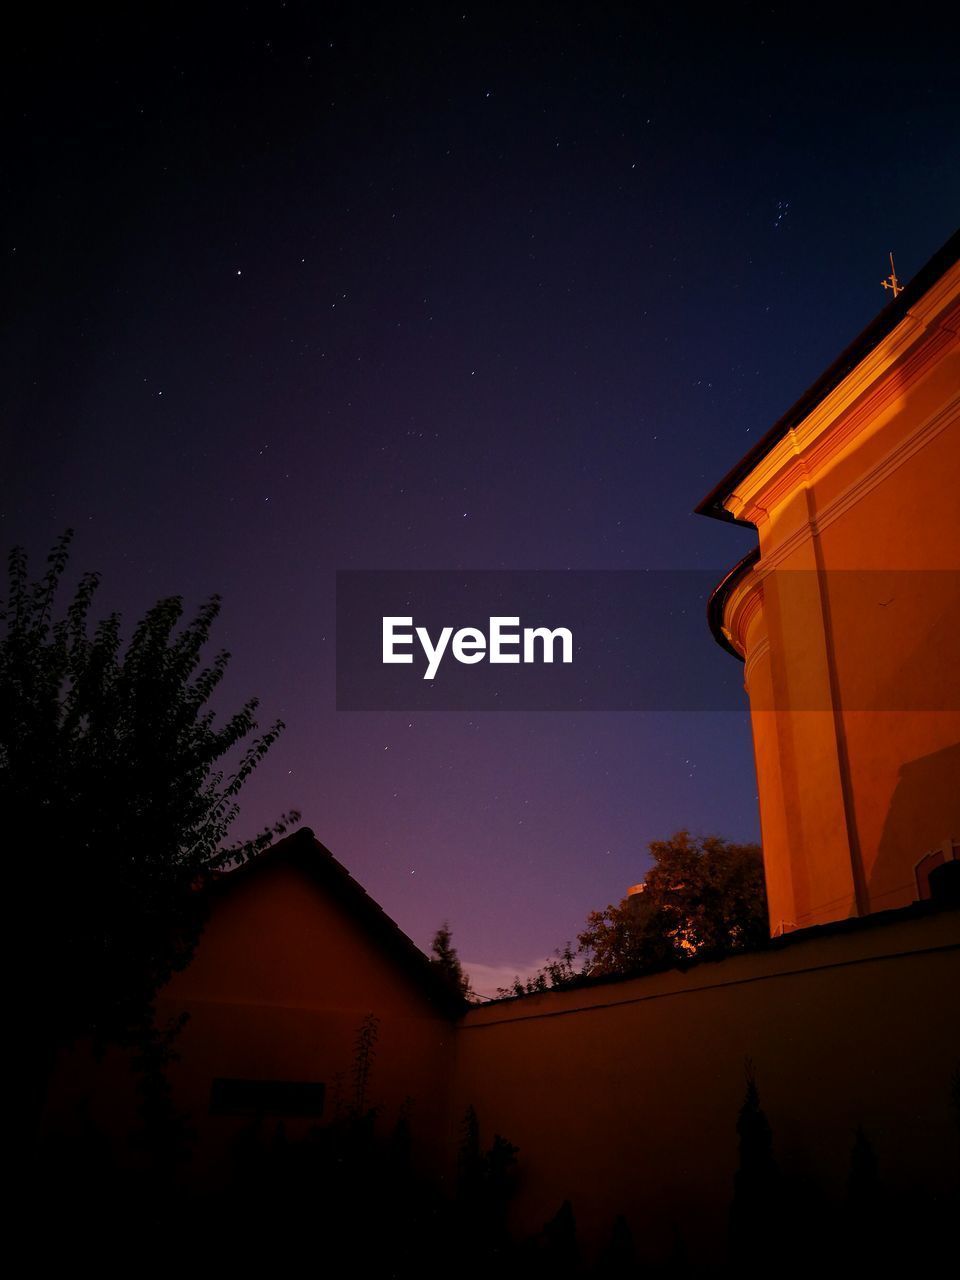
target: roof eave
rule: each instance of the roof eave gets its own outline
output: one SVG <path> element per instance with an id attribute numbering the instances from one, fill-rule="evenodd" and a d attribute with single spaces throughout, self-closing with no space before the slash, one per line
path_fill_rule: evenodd
<path id="1" fill-rule="evenodd" d="M 790 429 L 802 422 L 865 358 L 900 322 L 925 293 L 960 259 L 960 231 L 956 231 L 920 270 L 897 298 L 891 301 L 807 390 L 795 403 L 694 508 L 695 513 L 753 528 L 752 524 L 734 516 L 725 506 L 726 501 L 742 481 Z"/>
<path id="2" fill-rule="evenodd" d="M 757 546 L 748 551 L 724 577 L 712 591 L 707 603 L 707 620 L 709 628 L 717 643 L 727 652 L 742 663 L 745 659 L 729 639 L 723 625 L 723 618 L 727 601 L 731 593 L 741 580 L 753 567 L 759 559 L 761 549 Z"/>

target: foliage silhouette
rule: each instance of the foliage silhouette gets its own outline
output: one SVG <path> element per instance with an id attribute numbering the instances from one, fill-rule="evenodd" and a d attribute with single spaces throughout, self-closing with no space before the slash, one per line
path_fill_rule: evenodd
<path id="1" fill-rule="evenodd" d="M 594 1271 L 597 1280 L 609 1277 L 609 1280 L 624 1280 L 638 1274 L 636 1252 L 633 1237 L 625 1217 L 621 1214 L 615 1218 L 609 1240 L 601 1253 Z"/>
<path id="2" fill-rule="evenodd" d="M 759 845 L 731 843 L 718 836 L 695 838 L 682 829 L 668 840 L 650 842 L 649 849 L 655 863 L 644 879 L 642 889 L 603 910 L 591 912 L 575 951 L 569 943 L 529 979 L 515 978 L 512 985 L 497 992 L 502 997 L 527 995 L 573 986 L 586 977 L 621 976 L 653 971 L 700 959 L 718 959 L 737 952 L 762 948 L 769 940 L 769 935 L 762 855 Z"/>
<path id="3" fill-rule="evenodd" d="M 59 1230 L 30 1238 L 46 1260 L 51 1234 L 63 1243 L 65 1263 L 82 1246 L 110 1265 L 126 1258 L 150 1236 L 152 1253 L 166 1240 L 180 1258 L 186 1246 L 245 1268 L 260 1261 L 292 1270 L 312 1248 L 323 1275 L 388 1275 L 396 1280 L 449 1273 L 468 1280 L 495 1275 L 506 1280 L 554 1280 L 576 1276 L 623 1280 L 640 1275 L 687 1277 L 767 1274 L 773 1266 L 792 1274 L 812 1274 L 829 1257 L 843 1271 L 876 1259 L 884 1275 L 894 1259 L 907 1274 L 935 1265 L 952 1243 L 949 1190 L 901 1183 L 887 1213 L 877 1196 L 877 1160 L 862 1130 L 855 1135 L 846 1197 L 839 1203 L 818 1191 L 795 1200 L 798 1185 L 780 1174 L 752 1066 L 748 1062 L 745 1097 L 737 1120 L 740 1156 L 731 1221 L 731 1256 L 687 1256 L 687 1241 L 696 1242 L 700 1223 L 693 1208 L 665 1255 L 663 1234 L 654 1252 L 645 1237 L 641 1272 L 626 1219 L 616 1219 L 609 1242 L 593 1263 L 581 1253 L 572 1204 L 567 1200 L 541 1231 L 526 1239 L 510 1235 L 504 1210 L 515 1187 L 517 1148 L 498 1136 L 485 1152 L 475 1109 L 469 1108 L 464 1118 L 456 1194 L 452 1197 L 444 1180 L 417 1168 L 410 1099 L 400 1106 L 393 1129 L 379 1132 L 381 1108 L 367 1106 L 358 1125 L 350 1108 L 296 1135 L 262 1117 L 244 1125 L 235 1136 L 232 1165 L 220 1168 L 220 1184 L 184 1193 L 173 1178 L 161 1180 L 118 1167 L 94 1130 L 78 1148 L 49 1152 L 60 1164 L 42 1201 L 43 1221 L 49 1222 L 49 1206 L 56 1203 Z M 866 1220 L 851 1210 L 859 1202 L 881 1213 L 865 1237 Z M 103 1231 L 103 1205 L 109 1205 L 110 1229 Z"/>
<path id="4" fill-rule="evenodd" d="M 885 1229 L 886 1209 L 879 1173 L 879 1161 L 874 1147 L 863 1128 L 858 1125 L 854 1133 L 842 1220 L 842 1243 L 849 1261 L 858 1265 L 883 1264 L 885 1252 L 889 1261 L 890 1247 L 889 1233 Z"/>
<path id="5" fill-rule="evenodd" d="M 513 1191 L 512 1172 L 519 1149 L 499 1134 L 495 1134 L 492 1146 L 484 1153 L 481 1148 L 479 1122 L 473 1105 L 467 1108 L 463 1121 L 461 1141 L 458 1153 L 458 1195 L 461 1201 L 483 1216 L 496 1212 L 505 1205 Z"/>
<path id="6" fill-rule="evenodd" d="M 188 1116 L 176 1109 L 167 1073 L 169 1065 L 176 1060 L 175 1041 L 187 1020 L 184 1013 L 164 1027 L 152 1025 L 144 1029 L 133 1065 L 139 1098 L 140 1128 L 131 1135 L 132 1144 L 146 1153 L 150 1170 L 156 1179 L 163 1181 L 175 1176 L 177 1167 L 190 1158 L 195 1133 Z"/>
<path id="7" fill-rule="evenodd" d="M 353 1117 L 359 1119 L 368 1115 L 367 1098 L 370 1075 L 376 1052 L 376 1044 L 379 1034 L 379 1018 L 371 1012 L 363 1020 L 356 1036 L 353 1070 L 354 1087 L 353 1100 Z"/>
<path id="8" fill-rule="evenodd" d="M 643 889 L 604 910 L 591 913 L 586 928 L 577 938 L 591 975 L 622 974 L 663 967 L 696 959 L 714 959 L 765 945 L 769 936 L 762 856 L 758 845 L 732 843 L 714 835 L 696 839 L 683 829 L 665 841 L 654 841 L 648 846 L 655 863 L 643 881 Z"/>
<path id="9" fill-rule="evenodd" d="M 479 1121 L 473 1105 L 467 1107 L 463 1120 L 458 1156 L 454 1221 L 457 1235 L 471 1242 L 471 1259 L 466 1274 L 487 1275 L 494 1271 L 501 1273 L 513 1256 L 513 1245 L 507 1225 L 507 1207 L 514 1192 L 518 1148 L 499 1134 L 495 1134 L 493 1142 L 487 1151 L 482 1150 Z"/>
<path id="10" fill-rule="evenodd" d="M 284 728 L 279 721 L 256 737 L 255 698 L 217 725 L 210 704 L 226 671 L 229 655 L 221 650 L 204 666 L 201 657 L 220 610 L 215 595 L 183 626 L 181 598 L 163 598 L 147 611 L 124 646 L 119 614 L 90 621 L 99 575 L 83 574 L 59 617 L 55 611 L 68 564 L 69 530 L 54 546 L 42 576 L 31 582 L 25 552 L 17 547 L 10 553 L 8 593 L 0 612 L 0 805 L 22 851 L 15 870 L 21 901 L 41 904 L 42 933 L 32 953 L 30 1007 L 36 1012 L 30 1038 L 37 1060 L 32 1076 L 40 1092 L 57 1049 L 87 1035 L 98 1044 L 144 1045 L 150 1034 L 157 990 L 190 959 L 204 918 L 203 879 L 231 862 L 242 861 L 265 847 L 299 816 L 291 813 L 253 839 L 225 845 L 243 786 Z M 228 773 L 222 762 L 237 759 Z"/>
<path id="11" fill-rule="evenodd" d="M 735 1177 L 734 1194 L 730 1215 L 730 1251 L 734 1262 L 749 1272 L 768 1266 L 770 1257 L 774 1256 L 779 1235 L 780 1195 L 780 1174 L 773 1150 L 772 1129 L 761 1105 L 753 1063 L 748 1059 L 745 1065 L 746 1089 L 736 1126 L 739 1143 L 739 1162 Z"/>
<path id="12" fill-rule="evenodd" d="M 561 989 L 573 984 L 582 977 L 584 971 L 576 967 L 577 955 L 569 941 L 531 977 L 524 980 L 517 975 L 510 987 L 498 989 L 498 996 L 519 996 L 537 994 L 552 989 Z"/>
<path id="13" fill-rule="evenodd" d="M 576 1221 L 571 1202 L 565 1199 L 554 1217 L 544 1225 L 541 1238 L 541 1250 L 539 1274 L 543 1277 L 565 1277 L 578 1275 L 580 1267 L 580 1256 L 577 1238 Z"/>
<path id="14" fill-rule="evenodd" d="M 470 1001 L 472 994 L 469 976 L 464 973 L 456 948 L 452 945 L 452 936 L 449 924 L 445 920 L 434 935 L 431 947 L 431 964 L 452 993 L 465 1001 Z"/>

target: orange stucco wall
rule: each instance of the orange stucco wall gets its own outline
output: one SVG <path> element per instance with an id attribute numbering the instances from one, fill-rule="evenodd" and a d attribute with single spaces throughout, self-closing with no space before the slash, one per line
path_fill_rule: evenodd
<path id="1" fill-rule="evenodd" d="M 776 1158 L 786 1176 L 815 1181 L 834 1202 L 842 1202 L 854 1131 L 861 1124 L 893 1184 L 927 1193 L 932 1214 L 960 1190 L 950 1079 L 960 1060 L 960 1023 L 944 1007 L 960 982 L 960 913 L 944 914 L 794 940 L 780 949 L 670 973 L 499 1003 L 470 1011 L 458 1029 L 451 1125 L 473 1104 L 486 1142 L 498 1131 L 521 1149 L 512 1225 L 521 1232 L 537 1231 L 569 1197 L 587 1255 L 608 1238 L 614 1215 L 624 1213 L 643 1257 L 657 1262 L 671 1253 L 678 1235 L 692 1261 L 722 1256 L 737 1158 L 736 1118 L 744 1095 L 744 1059 L 752 1059 L 764 1109 L 773 1128 Z"/>
<path id="2" fill-rule="evenodd" d="M 453 1182 L 464 1113 L 475 1107 L 485 1148 L 499 1133 L 520 1148 L 511 1224 L 518 1234 L 535 1233 L 570 1198 L 587 1258 L 608 1238 L 614 1215 L 624 1214 L 645 1258 L 662 1261 L 680 1239 L 691 1260 L 722 1257 L 737 1157 L 736 1117 L 744 1095 L 746 1059 L 752 1060 L 784 1174 L 814 1183 L 833 1203 L 841 1202 L 854 1131 L 861 1124 L 875 1148 L 890 1191 L 920 1195 L 931 1213 L 960 1190 L 951 1081 L 960 1061 L 960 1023 L 953 1014 L 960 983 L 960 911 L 923 909 L 789 937 L 768 951 L 678 971 L 478 1006 L 452 1024 L 356 918 L 298 868 L 277 860 L 236 883 L 216 907 L 192 963 L 163 993 L 160 1016 L 190 1013 L 170 1075 L 175 1104 L 190 1115 L 197 1138 L 184 1178 L 203 1187 L 223 1182 L 235 1137 L 248 1120 L 209 1114 L 210 1086 L 215 1077 L 324 1082 L 332 1096 L 339 1075 L 348 1091 L 356 1031 L 368 1012 L 381 1019 L 367 1102 L 381 1108 L 381 1131 L 389 1129 L 408 1098 L 418 1163 Z M 51 1093 L 47 1132 L 81 1130 L 87 1115 L 113 1138 L 114 1160 L 122 1166 L 137 1158 L 130 1145 L 134 1100 L 130 1070 L 115 1056 L 100 1066 L 78 1053 L 64 1060 Z M 285 1120 L 291 1138 L 315 1121 Z"/>
<path id="3" fill-rule="evenodd" d="M 210 1081 L 217 1076 L 323 1081 L 327 1086 L 328 1118 L 339 1086 L 350 1100 L 355 1039 L 363 1018 L 372 1012 L 380 1020 L 367 1104 L 381 1106 L 383 1126 L 390 1127 L 408 1098 L 412 1128 L 421 1153 L 433 1164 L 443 1135 L 444 1095 L 452 1037 L 451 1025 L 383 951 L 369 937 L 355 919 L 296 868 L 280 862 L 238 884 L 222 908 L 214 910 L 193 962 L 168 986 L 159 1005 L 160 1015 L 185 1010 L 191 1017 L 180 1039 L 181 1060 L 170 1076 L 178 1097 L 203 1124 L 205 1159 L 216 1163 L 220 1146 L 237 1130 L 236 1118 L 208 1116 Z M 284 1122 L 292 1134 L 310 1122 Z"/>
<path id="4" fill-rule="evenodd" d="M 927 851 L 960 841 L 960 527 L 955 500 L 960 488 L 960 267 L 955 267 L 863 364 L 760 462 L 727 505 L 758 527 L 761 557 L 728 600 L 725 622 L 746 660 L 745 683 L 750 696 L 772 931 L 907 905 L 918 896 L 914 866 Z"/>
<path id="5" fill-rule="evenodd" d="M 191 964 L 168 985 L 157 1004 L 161 1022 L 187 1012 L 189 1020 L 176 1041 L 177 1060 L 168 1072 L 177 1106 L 187 1112 L 198 1137 L 187 1175 L 200 1181 L 223 1170 L 223 1156 L 245 1119 L 210 1114 L 211 1082 L 216 1078 L 318 1082 L 326 1086 L 325 1120 L 332 1116 L 339 1088 L 350 1103 L 355 1040 L 362 1020 L 372 1012 L 380 1021 L 366 1104 L 381 1107 L 380 1125 L 388 1132 L 407 1102 L 417 1157 L 435 1167 L 446 1135 L 446 1094 L 452 1048 L 452 1025 L 347 910 L 296 867 L 275 859 L 241 880 L 215 906 Z M 109 1060 L 100 1068 L 78 1054 L 63 1063 L 48 1124 L 51 1128 L 85 1106 L 119 1136 L 133 1128 L 133 1096 L 124 1064 Z M 292 1138 L 301 1134 L 315 1120 L 287 1118 L 283 1124 Z"/>

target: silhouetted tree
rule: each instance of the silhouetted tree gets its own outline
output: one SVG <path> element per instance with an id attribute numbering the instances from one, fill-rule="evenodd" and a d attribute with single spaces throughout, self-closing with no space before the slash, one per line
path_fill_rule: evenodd
<path id="1" fill-rule="evenodd" d="M 458 1155 L 458 1197 L 465 1202 L 473 1202 L 473 1207 L 485 1212 L 494 1206 L 504 1205 L 512 1192 L 511 1176 L 519 1149 L 499 1134 L 495 1134 L 493 1143 L 487 1152 L 482 1151 L 478 1118 L 474 1107 L 470 1105 L 465 1112 Z"/>
<path id="2" fill-rule="evenodd" d="M 167 1186 L 178 1164 L 188 1159 L 195 1134 L 188 1117 L 176 1109 L 167 1073 L 168 1066 L 177 1058 L 174 1046 L 178 1034 L 187 1019 L 185 1013 L 164 1027 L 152 1026 L 144 1029 L 133 1065 L 136 1075 L 139 1098 L 140 1127 L 132 1136 L 133 1145 L 146 1152 L 149 1158 L 150 1170 L 160 1191 Z"/>
<path id="3" fill-rule="evenodd" d="M 373 1062 L 376 1055 L 376 1045 L 379 1035 L 379 1018 L 371 1012 L 363 1020 L 358 1030 L 355 1045 L 353 1068 L 353 1078 L 354 1084 L 352 1114 L 354 1119 L 360 1120 L 371 1114 L 367 1105 L 368 1088 Z"/>
<path id="4" fill-rule="evenodd" d="M 851 1151 L 843 1224 L 849 1261 L 880 1263 L 884 1238 L 889 1239 L 889 1232 L 884 1229 L 882 1194 L 879 1176 L 879 1163 L 873 1146 L 862 1127 L 857 1126 Z"/>
<path id="5" fill-rule="evenodd" d="M 510 1249 L 510 1239 L 506 1224 L 506 1210 L 514 1189 L 513 1177 L 519 1148 L 497 1133 L 487 1152 L 482 1151 L 479 1122 L 473 1105 L 465 1111 L 458 1154 L 458 1169 L 456 1207 L 461 1236 L 469 1237 L 472 1257 L 465 1274 L 488 1274 Z"/>
<path id="6" fill-rule="evenodd" d="M 479 1121 L 475 1108 L 469 1104 L 464 1115 L 461 1130 L 461 1138 L 458 1151 L 458 1195 L 460 1199 L 466 1201 L 477 1195 L 477 1190 L 482 1178 L 482 1159 L 481 1155 Z"/>
<path id="7" fill-rule="evenodd" d="M 746 1092 L 736 1125 L 739 1142 L 739 1162 L 735 1177 L 735 1186 L 730 1218 L 730 1234 L 731 1252 L 735 1262 L 749 1271 L 767 1266 L 776 1249 L 779 1232 L 780 1190 L 779 1170 L 773 1152 L 772 1129 L 761 1106 L 753 1065 L 748 1060 L 746 1067 Z"/>
<path id="8" fill-rule="evenodd" d="M 636 1253 L 632 1234 L 624 1215 L 618 1215 L 614 1221 L 609 1241 L 602 1250 L 592 1274 L 599 1280 L 628 1280 L 638 1274 Z"/>
<path id="9" fill-rule="evenodd" d="M 452 945 L 452 934 L 448 923 L 444 922 L 434 936 L 431 948 L 431 963 L 439 975 L 452 992 L 464 1000 L 469 1000 L 472 994 L 468 975 L 464 973 L 456 948 Z"/>
<path id="10" fill-rule="evenodd" d="M 499 1134 L 495 1134 L 492 1145 L 484 1157 L 484 1175 L 486 1182 L 488 1199 L 492 1206 L 499 1209 L 505 1206 L 513 1191 L 512 1176 L 519 1148 Z"/>
<path id="11" fill-rule="evenodd" d="M 498 989 L 498 996 L 522 996 L 571 986 L 583 976 L 584 970 L 576 967 L 577 954 L 568 942 L 532 976 L 526 979 L 516 976 L 510 987 Z"/>
<path id="12" fill-rule="evenodd" d="M 564 1200 L 557 1213 L 543 1228 L 542 1235 L 541 1274 L 545 1277 L 560 1277 L 573 1276 L 578 1273 L 580 1260 L 575 1217 L 571 1202 Z"/>
<path id="13" fill-rule="evenodd" d="M 32 1077 L 40 1091 L 56 1048 L 86 1034 L 103 1043 L 137 1044 L 151 1024 L 154 994 L 191 956 L 202 922 L 204 896 L 196 891 L 207 875 L 264 847 L 298 815 L 291 814 L 253 839 L 225 847 L 241 788 L 283 728 L 279 721 L 244 745 L 256 728 L 254 698 L 218 726 L 209 704 L 227 669 L 228 653 L 220 651 L 204 666 L 201 657 L 220 608 L 216 595 L 182 628 L 183 604 L 178 596 L 161 600 L 146 613 L 124 646 L 117 613 L 91 624 L 90 616 L 99 576 L 86 573 L 59 616 L 56 602 L 68 563 L 69 531 L 54 546 L 42 577 L 31 583 L 24 551 L 16 547 L 9 557 L 9 590 L 0 614 L 0 810 L 17 843 L 16 865 L 11 868 L 20 903 L 30 906 L 34 933 L 28 972 L 34 1021 L 24 1038 L 36 1056 Z M 226 775 L 219 763 L 233 756 L 236 762 Z"/>
<path id="14" fill-rule="evenodd" d="M 578 940 L 590 974 L 618 974 L 636 972 L 697 958 L 716 958 L 763 945 L 769 935 L 761 849 L 756 844 L 735 844 L 714 836 L 697 839 L 680 830 L 669 840 L 649 843 L 654 865 L 645 878 L 642 891 L 630 895 L 620 903 L 592 913 Z"/>

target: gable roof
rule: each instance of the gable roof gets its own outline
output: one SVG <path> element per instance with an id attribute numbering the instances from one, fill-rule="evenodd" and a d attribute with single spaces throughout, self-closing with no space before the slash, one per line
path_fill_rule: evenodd
<path id="1" fill-rule="evenodd" d="M 737 486 L 787 433 L 810 414 L 827 396 L 900 322 L 918 301 L 960 258 L 960 231 L 956 231 L 921 269 L 897 297 L 890 302 L 795 403 L 694 508 L 695 513 L 740 524 L 752 528 L 752 524 L 737 518 L 725 509 L 724 502 Z"/>
<path id="2" fill-rule="evenodd" d="M 457 994 L 452 992 L 429 959 L 349 873 L 308 827 L 302 827 L 272 845 L 235 869 L 218 874 L 212 882 L 212 892 L 220 897 L 281 863 L 294 867 L 343 908 L 396 967 L 400 969 L 439 1011 L 449 1017 L 456 1017 L 467 1005 Z"/>

